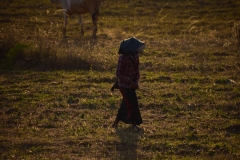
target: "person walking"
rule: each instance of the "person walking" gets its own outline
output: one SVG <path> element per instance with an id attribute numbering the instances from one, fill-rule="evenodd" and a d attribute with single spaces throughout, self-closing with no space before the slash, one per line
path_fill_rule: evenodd
<path id="1" fill-rule="evenodd" d="M 142 124 L 142 119 L 138 104 L 138 100 L 137 98 L 136 91 L 139 87 L 138 83 L 139 81 L 140 76 L 139 67 L 139 54 L 143 51 L 145 47 L 145 43 L 144 43 L 133 37 L 128 39 L 121 42 L 119 52 L 120 55 L 118 60 L 118 64 L 116 72 L 117 80 L 116 84 L 114 85 L 112 89 L 117 88 L 120 90 L 122 97 L 122 101 L 115 120 L 113 124 L 112 123 L 112 127 L 116 128 L 117 127 L 119 122 L 121 121 L 127 124 L 132 124 L 132 127 L 135 131 L 139 128 L 136 126 Z"/>

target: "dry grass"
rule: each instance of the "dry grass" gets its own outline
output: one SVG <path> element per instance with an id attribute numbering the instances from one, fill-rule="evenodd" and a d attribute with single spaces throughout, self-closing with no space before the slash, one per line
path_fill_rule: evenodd
<path id="1" fill-rule="evenodd" d="M 236 23 L 234 24 L 233 33 L 233 37 L 235 38 L 237 46 L 240 47 L 240 23 Z"/>
<path id="2" fill-rule="evenodd" d="M 92 29 L 91 19 L 89 15 L 83 15 L 85 34 L 81 38 L 76 16 L 70 17 L 67 38 L 62 38 L 61 28 L 63 19 L 59 5 L 51 5 L 47 0 L 41 1 L 30 0 L 24 3 L 13 1 L 0 1 L 0 107 L 0 151 L 1 159 L 57 159 L 212 159 L 216 160 L 225 159 L 239 159 L 240 154 L 239 141 L 240 125 L 239 116 L 240 98 L 239 82 L 240 62 L 238 41 L 239 2 L 228 0 L 223 2 L 217 1 L 181 1 L 133 0 L 129 1 L 123 0 L 114 1 L 104 0 L 102 4 L 97 39 L 91 39 Z M 119 44 L 122 40 L 130 36 L 134 36 L 146 42 L 147 48 L 140 58 L 141 79 L 140 86 L 143 90 L 137 91 L 140 108 L 144 122 L 139 132 L 133 132 L 128 125 L 121 123 L 117 130 L 110 127 L 115 117 L 121 98 L 119 91 L 110 92 L 110 88 L 115 80 L 115 71 Z"/>
<path id="3" fill-rule="evenodd" d="M 39 30 L 39 32 L 32 36 L 36 37 L 36 39 L 27 36 L 23 37 L 24 33 L 23 30 L 17 30 L 15 26 L 8 28 L 3 28 L 1 33 L 3 38 L 2 45 L 2 60 L 3 62 L 9 58 L 6 56 L 11 54 L 12 58 L 11 60 L 14 66 L 9 66 L 4 63 L 2 63 L 1 67 L 6 69 L 8 68 L 12 69 L 12 67 L 23 69 L 28 69 L 30 68 L 39 70 L 47 70 L 64 69 L 68 70 L 81 69 L 88 70 L 93 69 L 98 70 L 102 70 L 113 66 L 113 63 L 105 63 L 106 60 L 110 61 L 114 58 L 110 55 L 106 55 L 106 53 L 103 53 L 96 48 L 97 40 L 89 38 L 75 39 L 74 40 L 58 38 L 57 39 L 55 35 L 60 33 L 54 33 L 50 31 Z M 16 50 L 16 44 L 18 47 L 20 43 L 22 46 L 27 45 L 28 47 L 24 47 Z M 10 49 L 13 51 L 10 53 Z M 10 32 L 12 34 L 7 34 Z"/>

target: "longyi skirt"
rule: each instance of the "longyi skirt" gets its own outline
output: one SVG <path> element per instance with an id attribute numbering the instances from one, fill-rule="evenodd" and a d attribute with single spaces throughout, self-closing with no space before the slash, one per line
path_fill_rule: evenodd
<path id="1" fill-rule="evenodd" d="M 138 102 L 136 92 L 134 89 L 119 87 L 120 91 L 123 97 L 121 105 L 118 111 L 117 117 L 116 118 L 121 121 L 127 124 L 132 124 L 139 125 L 142 123 L 142 119 L 138 104 Z"/>

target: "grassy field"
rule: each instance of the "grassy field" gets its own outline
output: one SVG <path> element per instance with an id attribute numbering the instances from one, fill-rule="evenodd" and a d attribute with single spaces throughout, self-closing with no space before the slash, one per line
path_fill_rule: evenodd
<path id="1" fill-rule="evenodd" d="M 92 38 L 92 23 L 90 15 L 83 15 L 83 23 L 86 35 L 81 36 L 76 14 L 70 17 L 66 38 L 62 38 L 63 17 L 60 5 L 52 4 L 47 0 L 38 1 L 34 0 L 1 0 L 0 5 L 0 129 L 0 159 L 139 159 L 170 159 L 235 160 L 240 159 L 240 31 L 240 1 L 228 0 L 223 1 L 211 0 L 103 0 L 101 5 L 97 38 Z M 140 88 L 137 92 L 139 100 L 139 104 L 144 122 L 141 126 L 141 131 L 132 131 L 129 125 L 121 123 L 118 129 L 111 128 L 121 101 L 120 91 L 111 92 L 110 89 L 116 78 L 115 73 L 117 62 L 119 45 L 122 40 L 133 36 L 147 43 L 145 51 L 140 57 L 140 69 L 141 73 Z"/>

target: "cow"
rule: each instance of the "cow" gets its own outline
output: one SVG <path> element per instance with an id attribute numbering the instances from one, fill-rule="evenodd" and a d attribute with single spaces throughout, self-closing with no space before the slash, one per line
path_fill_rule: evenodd
<path id="1" fill-rule="evenodd" d="M 68 20 L 68 17 L 75 13 L 79 15 L 79 22 L 81 29 L 81 34 L 84 35 L 84 32 L 82 22 L 82 18 L 81 14 L 90 13 L 92 18 L 93 24 L 93 37 L 96 37 L 97 29 L 97 23 L 99 14 L 99 10 L 101 2 L 101 0 L 50 0 L 51 3 L 61 3 L 64 11 L 64 22 L 63 35 L 65 38 L 66 34 L 66 28 Z"/>

